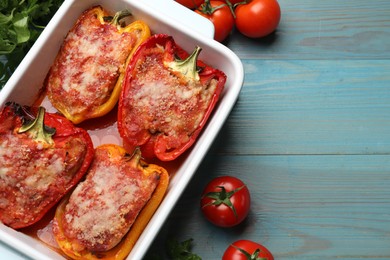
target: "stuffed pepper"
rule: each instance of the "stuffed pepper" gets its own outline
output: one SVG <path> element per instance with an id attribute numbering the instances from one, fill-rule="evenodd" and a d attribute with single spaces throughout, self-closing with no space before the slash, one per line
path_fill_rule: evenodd
<path id="1" fill-rule="evenodd" d="M 137 20 L 123 27 L 122 20 L 127 16 L 132 15 L 127 11 L 119 11 L 112 17 L 100 5 L 84 11 L 66 37 L 45 81 L 47 95 L 53 106 L 76 125 L 85 120 L 102 116 L 108 113 L 117 103 L 121 89 L 121 85 L 126 65 L 134 50 L 145 40 L 150 36 L 150 29 L 144 22 Z"/>
<path id="2" fill-rule="evenodd" d="M 225 85 L 226 75 L 221 71 L 211 67 L 198 59 L 201 48 L 197 47 L 190 55 L 176 44 L 171 36 L 160 34 L 151 37 L 139 47 L 129 64 L 123 84 L 123 89 L 119 100 L 118 119 L 118 130 L 126 145 L 130 147 L 140 146 L 144 157 L 156 157 L 163 161 L 170 161 L 175 159 L 188 149 L 196 140 L 206 123 L 216 104 Z"/>
<path id="3" fill-rule="evenodd" d="M 76 185 L 86 172 L 93 158 L 94 151 L 91 139 L 87 132 L 81 128 L 77 128 L 65 118 L 56 114 L 46 113 L 44 108 L 35 109 L 24 107 L 14 103 L 8 103 L 0 113 L 0 221 L 6 225 L 16 229 L 26 227 L 39 221 L 70 189 Z"/>
<path id="4" fill-rule="evenodd" d="M 59 246 L 64 253 L 73 259 L 124 259 L 129 253 L 163 198 L 167 189 L 170 177 L 165 169 L 153 164 L 148 164 L 142 160 L 140 150 L 136 149 L 132 155 L 127 153 L 123 147 L 111 144 L 100 145 L 95 150 L 95 158 L 87 174 L 86 179 L 77 186 L 70 196 L 64 199 L 57 208 L 53 224 L 53 232 Z"/>

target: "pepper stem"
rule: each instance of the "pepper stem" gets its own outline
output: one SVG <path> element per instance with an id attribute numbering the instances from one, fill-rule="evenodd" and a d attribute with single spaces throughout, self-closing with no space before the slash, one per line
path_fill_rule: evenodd
<path id="1" fill-rule="evenodd" d="M 44 124 L 45 108 L 41 107 L 39 107 L 38 113 L 36 117 L 33 121 L 28 121 L 23 124 L 18 131 L 18 133 L 25 133 L 25 132 L 29 133 L 34 140 L 38 142 L 41 142 L 48 145 L 52 145 L 54 142 L 52 138 L 56 131 L 56 129 L 54 128 L 49 127 Z"/>
<path id="2" fill-rule="evenodd" d="M 200 80 L 199 74 L 197 68 L 197 59 L 202 49 L 198 46 L 196 46 L 196 47 L 190 56 L 189 56 L 184 60 L 180 60 L 178 59 L 174 61 L 169 63 L 168 66 L 172 71 L 178 72 L 185 76 L 187 78 L 192 79 L 198 81 Z"/>
<path id="3" fill-rule="evenodd" d="M 142 157 L 141 151 L 139 147 L 136 147 L 131 155 L 129 153 L 128 158 L 134 168 L 136 168 L 140 162 Z"/>
<path id="4" fill-rule="evenodd" d="M 120 22 L 120 20 L 128 16 L 130 16 L 132 15 L 130 11 L 128 10 L 124 10 L 116 12 L 114 16 L 107 16 L 103 17 L 104 21 L 109 22 L 113 25 L 119 27 L 121 27 Z"/>

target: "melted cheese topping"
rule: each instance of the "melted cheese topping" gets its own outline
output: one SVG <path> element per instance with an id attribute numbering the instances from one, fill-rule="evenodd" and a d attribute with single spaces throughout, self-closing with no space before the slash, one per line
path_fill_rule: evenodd
<path id="1" fill-rule="evenodd" d="M 59 199 L 66 192 L 66 188 L 79 168 L 80 164 L 79 160 L 74 158 L 82 158 L 86 148 L 79 138 L 73 137 L 61 147 L 44 148 L 41 144 L 33 141 L 24 134 L 16 135 L 9 133 L 0 136 L 0 210 L 1 220 L 6 224 L 10 225 L 15 222 L 25 223 L 29 223 L 40 216 L 41 212 L 47 210 L 47 207 Z"/>
<path id="2" fill-rule="evenodd" d="M 72 194 L 66 207 L 63 222 L 64 232 L 68 238 L 75 239 L 82 245 L 89 250 L 94 251 L 107 251 L 116 245 L 129 230 L 139 212 L 151 196 L 157 184 L 158 180 L 157 174 L 146 177 L 140 170 L 132 168 L 123 157 L 117 158 L 111 158 L 103 151 L 97 149 L 94 161 L 85 181 L 79 184 Z"/>
<path id="3" fill-rule="evenodd" d="M 171 72 L 168 68 L 164 67 L 161 54 L 165 51 L 158 45 L 150 54 L 139 61 L 132 78 L 131 85 L 125 100 L 124 115 L 129 114 L 136 115 L 133 117 L 125 117 L 124 121 L 127 129 L 134 129 L 134 123 L 140 131 L 147 130 L 153 133 L 159 133 L 168 139 L 168 144 L 173 148 L 178 146 L 182 143 L 187 143 L 193 132 L 197 129 L 207 110 L 217 87 L 217 82 L 214 78 L 207 84 L 203 86 L 200 82 L 193 80 L 184 80 Z"/>
<path id="4" fill-rule="evenodd" d="M 116 27 L 110 24 L 101 24 L 98 18 L 90 11 L 81 16 L 74 27 L 68 34 L 58 55 L 51 69 L 47 82 L 48 96 L 55 107 L 64 109 L 72 115 L 87 114 L 106 102 L 110 96 L 119 76 L 124 71 L 124 65 L 129 54 L 133 47 L 135 35 L 126 32 L 121 34 Z"/>
<path id="5" fill-rule="evenodd" d="M 22 192 L 28 187 L 32 187 L 37 191 L 47 189 L 47 185 L 51 183 L 55 177 L 65 169 L 64 160 L 56 154 L 54 149 L 50 149 L 43 151 L 40 144 L 36 143 L 35 147 L 24 143 L 18 138 L 13 135 L 2 136 L 2 141 L 0 144 L 0 159 L 1 173 L 0 177 L 3 183 L 13 184 L 20 187 Z M 31 174 L 36 172 L 38 174 Z"/>

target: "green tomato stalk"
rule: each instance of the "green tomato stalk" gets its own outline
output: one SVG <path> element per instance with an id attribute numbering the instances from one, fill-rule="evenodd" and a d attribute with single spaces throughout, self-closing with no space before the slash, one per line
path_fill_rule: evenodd
<path id="1" fill-rule="evenodd" d="M 224 7 L 224 6 L 228 6 L 234 18 L 236 17 L 235 14 L 234 10 L 234 6 L 232 5 L 230 1 L 226 0 L 225 0 L 226 4 L 218 5 L 220 6 L 212 7 L 210 0 L 205 0 L 203 4 L 198 8 L 198 10 L 205 14 L 210 15 L 214 13 L 217 10 Z"/>
<path id="2" fill-rule="evenodd" d="M 259 257 L 260 251 L 260 249 L 256 249 L 253 253 L 252 255 L 243 249 L 236 246 L 232 244 L 230 245 L 238 250 L 247 257 L 247 260 L 268 260 L 265 258 Z"/>
<path id="3" fill-rule="evenodd" d="M 210 192 L 204 195 L 204 197 L 208 197 L 214 200 L 202 206 L 205 207 L 212 205 L 218 206 L 222 204 L 224 204 L 230 208 L 233 212 L 236 218 L 238 217 L 236 210 L 230 199 L 234 194 L 246 186 L 242 186 L 229 192 L 227 192 L 224 186 L 216 186 L 222 190 L 218 192 Z"/>

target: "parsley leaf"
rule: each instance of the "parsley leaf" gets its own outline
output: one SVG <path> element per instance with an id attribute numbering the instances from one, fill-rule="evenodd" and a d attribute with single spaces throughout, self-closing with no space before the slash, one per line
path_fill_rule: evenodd
<path id="1" fill-rule="evenodd" d="M 32 46 L 40 34 L 51 18 L 63 2 L 63 0 L 46 0 L 42 1 L 36 0 L 0 0 L 0 91 L 16 68 Z"/>
<path id="2" fill-rule="evenodd" d="M 169 257 L 173 260 L 201 260 L 201 258 L 197 255 L 191 252 L 191 244 L 193 240 L 194 239 L 190 239 L 180 242 L 176 241 L 178 240 L 172 240 L 168 241 L 168 243 L 167 248 Z"/>
<path id="3" fill-rule="evenodd" d="M 176 241 L 178 240 L 172 239 L 168 240 L 165 246 L 166 255 L 161 253 L 162 252 L 149 252 L 149 254 L 143 259 L 148 260 L 163 260 L 167 259 L 172 260 L 202 260 L 202 258 L 191 251 L 193 239 L 191 238 L 184 241 L 180 242 Z"/>

